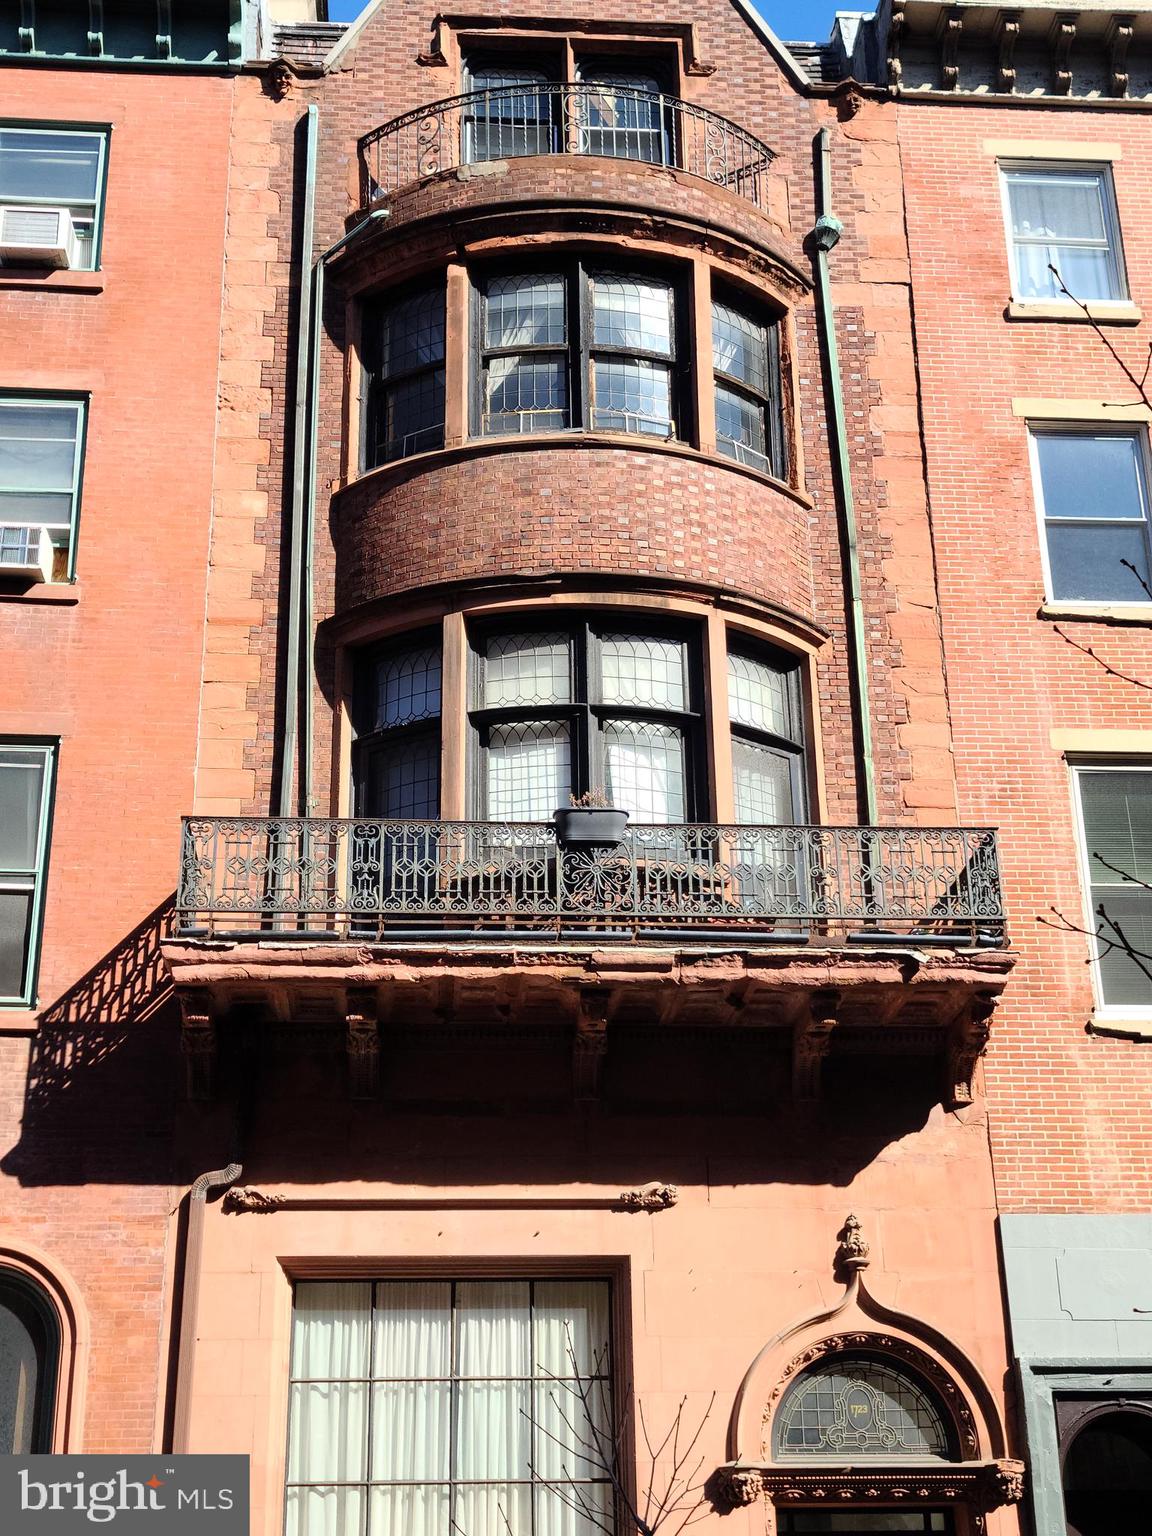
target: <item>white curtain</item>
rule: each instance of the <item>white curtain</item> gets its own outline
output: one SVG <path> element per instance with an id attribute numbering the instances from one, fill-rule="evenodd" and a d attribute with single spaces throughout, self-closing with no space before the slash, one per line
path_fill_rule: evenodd
<path id="1" fill-rule="evenodd" d="M 683 739 L 680 732 L 671 727 L 653 723 L 610 721 L 605 725 L 606 789 L 614 806 L 626 810 L 641 824 L 665 824 L 682 822 L 685 817 L 685 776 Z"/>
<path id="2" fill-rule="evenodd" d="M 374 1323 L 373 1398 L 371 1478 L 403 1482 L 445 1482 L 449 1476 L 451 1340 L 451 1287 L 446 1282 L 389 1282 L 378 1285 Z M 391 1515 L 407 1524 L 416 1512 L 392 1500 Z M 429 1494 L 428 1515 L 433 1515 L 437 1496 Z"/>
<path id="3" fill-rule="evenodd" d="M 495 821 L 547 821 L 554 810 L 567 804 L 571 790 L 570 748 L 567 724 L 542 723 L 529 726 L 498 726 L 491 730 L 487 755 L 487 817 Z"/>

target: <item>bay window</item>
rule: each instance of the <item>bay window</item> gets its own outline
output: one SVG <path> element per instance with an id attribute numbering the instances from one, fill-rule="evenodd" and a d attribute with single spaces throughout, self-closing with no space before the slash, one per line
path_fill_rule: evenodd
<path id="1" fill-rule="evenodd" d="M 761 322 L 742 310 L 716 298 L 712 304 L 713 364 L 715 371 L 716 432 L 718 452 L 781 479 L 786 473 L 781 412 L 779 341 L 777 327 Z"/>
<path id="2" fill-rule="evenodd" d="M 438 635 L 387 648 L 361 667 L 357 690 L 357 813 L 366 816 L 403 819 L 435 819 L 439 813 L 441 681 L 441 653 Z"/>
<path id="3" fill-rule="evenodd" d="M 804 811 L 803 731 L 798 666 L 783 656 L 766 653 L 759 655 L 733 650 L 728 657 L 729 709 L 732 737 L 734 803 L 737 823 L 749 825 L 786 825 L 803 820 Z"/>
<path id="4" fill-rule="evenodd" d="M 445 413 L 445 296 L 442 284 L 437 284 L 366 309 L 362 345 L 367 378 L 364 461 L 367 468 L 443 446 Z"/>
<path id="5" fill-rule="evenodd" d="M 672 438 L 677 437 L 678 371 L 685 350 L 678 337 L 676 285 L 660 276 L 600 270 L 580 263 L 555 270 L 492 276 L 480 283 L 478 432 L 485 435 L 563 430 L 570 427 Z"/>
<path id="6" fill-rule="evenodd" d="M 614 1429 L 609 1282 L 584 1279 L 401 1280 L 297 1283 L 292 1331 L 286 1536 L 355 1531 L 365 1536 L 490 1536 L 591 1536 L 613 1526 Z"/>

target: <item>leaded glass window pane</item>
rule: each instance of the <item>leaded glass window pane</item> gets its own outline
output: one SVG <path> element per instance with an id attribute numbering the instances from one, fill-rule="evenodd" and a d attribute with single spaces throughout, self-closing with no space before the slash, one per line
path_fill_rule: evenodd
<path id="1" fill-rule="evenodd" d="M 438 288 L 413 295 L 385 310 L 382 326 L 381 353 L 381 373 L 386 379 L 444 360 L 445 336 L 445 306 L 443 290 Z"/>
<path id="2" fill-rule="evenodd" d="M 439 805 L 440 746 L 437 733 L 423 732 L 388 741 L 373 755 L 369 776 L 368 797 L 365 808 L 367 814 L 392 819 L 431 819 L 437 817 Z"/>
<path id="3" fill-rule="evenodd" d="M 569 425 L 566 356 L 529 355 L 493 357 L 486 368 L 483 429 L 486 434 L 498 435 L 510 433 L 562 430 Z"/>
<path id="4" fill-rule="evenodd" d="M 951 1455 L 947 1423 L 928 1390 L 914 1375 L 878 1359 L 843 1357 L 805 1371 L 787 1392 L 776 1414 L 773 1432 L 776 1459 L 834 1457 L 845 1461 L 862 1459 L 945 1458 Z"/>
<path id="5" fill-rule="evenodd" d="M 687 791 L 685 742 L 682 731 L 663 723 L 626 720 L 609 720 L 604 723 L 605 788 L 611 803 L 617 808 L 627 810 L 635 821 L 642 824 L 680 823 L 686 820 Z"/>
<path id="6" fill-rule="evenodd" d="M 445 406 L 444 342 L 445 330 L 445 295 L 442 286 L 406 296 L 380 310 L 376 336 L 365 341 L 369 355 L 375 347 L 377 357 L 374 399 L 374 440 L 367 445 L 369 466 L 432 450 L 443 445 Z"/>
<path id="7" fill-rule="evenodd" d="M 669 367 L 643 359 L 595 358 L 593 362 L 593 395 L 592 426 L 606 431 L 631 432 L 668 437 L 672 436 L 671 379 Z"/>
<path id="8" fill-rule="evenodd" d="M 549 78 L 544 70 L 536 68 L 509 68 L 498 64 L 473 68 L 467 73 L 470 92 L 482 92 L 465 105 L 464 159 L 466 163 L 552 153 L 557 146 L 554 124 L 556 97 L 547 90 L 533 90 L 532 86 L 547 86 Z"/>
<path id="9" fill-rule="evenodd" d="M 386 654 L 377 664 L 375 725 L 377 729 L 401 726 L 438 716 L 441 708 L 442 663 L 439 645 L 433 645 Z"/>
<path id="10" fill-rule="evenodd" d="M 766 328 L 726 305 L 713 302 L 713 344 L 716 369 L 745 384 L 754 393 L 765 397 L 769 392 L 768 340 Z"/>
<path id="11" fill-rule="evenodd" d="M 788 759 L 782 754 L 756 742 L 735 738 L 732 745 L 735 816 L 738 823 L 751 826 L 789 825 L 795 821 L 791 769 Z"/>
<path id="12" fill-rule="evenodd" d="M 771 473 L 767 436 L 765 406 L 717 383 L 715 390 L 717 446 L 720 452 L 742 463 L 766 473 Z"/>
<path id="13" fill-rule="evenodd" d="M 489 282 L 486 289 L 485 318 L 485 345 L 491 348 L 521 348 L 531 346 L 564 346 L 567 338 L 565 284 L 563 276 L 558 274 L 525 274 L 498 278 Z"/>
<path id="14" fill-rule="evenodd" d="M 1007 169 L 1004 173 L 1008 195 L 1017 297 L 1028 299 L 1057 299 L 1065 297 L 1056 273 L 1070 293 L 1080 300 L 1112 300 L 1126 297 L 1113 230 L 1111 181 L 1105 168 L 1032 168 Z"/>
<path id="15" fill-rule="evenodd" d="M 487 778 L 487 813 L 490 820 L 521 821 L 544 821 L 550 819 L 554 810 L 568 804 L 571 793 L 570 729 L 565 722 L 537 722 L 528 724 L 495 726 L 490 730 L 486 756 Z"/>
<path id="16" fill-rule="evenodd" d="M 781 670 L 753 657 L 733 652 L 728 659 L 729 695 L 729 712 L 731 721 L 759 730 L 786 737 L 791 735 L 789 691 L 787 675 Z"/>
<path id="17" fill-rule="evenodd" d="M 687 709 L 687 648 L 683 641 L 650 636 L 605 634 L 600 639 L 602 702 L 681 711 Z"/>
<path id="18" fill-rule="evenodd" d="M 489 707 L 516 705 L 543 705 L 568 702 L 571 698 L 571 641 L 565 633 L 529 633 L 491 637 L 486 646 L 484 672 L 484 704 Z"/>
<path id="19" fill-rule="evenodd" d="M 673 356 L 673 290 L 669 283 L 626 276 L 598 273 L 591 280 L 593 327 L 593 346 L 600 348 L 652 352 L 669 357 Z"/>

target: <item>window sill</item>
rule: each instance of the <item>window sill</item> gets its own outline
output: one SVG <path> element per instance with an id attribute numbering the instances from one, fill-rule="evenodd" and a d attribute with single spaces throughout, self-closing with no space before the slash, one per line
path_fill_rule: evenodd
<path id="1" fill-rule="evenodd" d="M 0 578 L 0 603 L 13 602 L 46 606 L 75 606 L 80 600 L 80 587 L 78 583 L 35 583 L 22 588 L 10 582 L 4 586 L 4 578 Z"/>
<path id="2" fill-rule="evenodd" d="M 1012 300 L 1005 311 L 1005 318 L 1009 320 L 1135 325 L 1143 319 L 1142 311 L 1136 304 L 1126 301 L 1089 301 L 1085 308 L 1070 300 L 1043 301 Z"/>
<path id="3" fill-rule="evenodd" d="M 107 276 L 101 271 L 77 271 L 31 267 L 0 267 L 0 289 L 13 288 L 39 291 L 46 289 L 65 292 L 88 293 L 103 292 Z"/>
<path id="4" fill-rule="evenodd" d="M 1108 1038 L 1117 1038 L 1140 1042 L 1152 1043 L 1152 1009 L 1142 1017 L 1138 1011 L 1121 1016 L 1110 1017 L 1105 1013 L 1097 1012 L 1089 1022 L 1087 1027 L 1090 1034 L 1097 1035 Z"/>
<path id="5" fill-rule="evenodd" d="M 20 1006 L 0 1006 L 0 1035 L 9 1034 L 18 1034 L 23 1035 L 36 1033 L 39 1026 L 39 1015 L 35 1010 Z"/>
<path id="6" fill-rule="evenodd" d="M 1152 601 L 1142 603 L 1126 604 L 1112 604 L 1101 602 L 1056 602 L 1044 603 L 1037 612 L 1041 619 L 1097 622 L 1106 624 L 1145 627 L 1152 627 Z"/>

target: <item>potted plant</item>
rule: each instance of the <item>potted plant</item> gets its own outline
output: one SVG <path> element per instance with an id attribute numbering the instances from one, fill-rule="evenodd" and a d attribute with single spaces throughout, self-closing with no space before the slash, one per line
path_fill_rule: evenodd
<path id="1" fill-rule="evenodd" d="M 590 790 L 578 796 L 571 796 L 569 807 L 555 809 L 553 816 L 557 839 L 562 846 L 577 846 L 610 847 L 619 844 L 623 839 L 627 825 L 629 812 L 614 808 L 601 791 Z"/>

